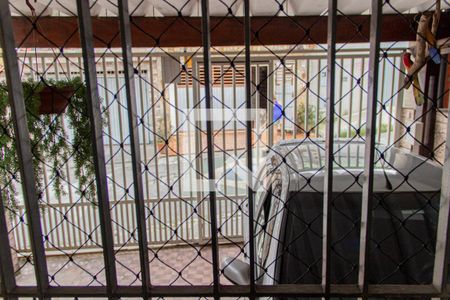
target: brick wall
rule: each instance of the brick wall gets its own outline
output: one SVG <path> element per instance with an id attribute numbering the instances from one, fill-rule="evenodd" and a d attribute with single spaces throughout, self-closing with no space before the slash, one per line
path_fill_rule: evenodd
<path id="1" fill-rule="evenodd" d="M 435 154 L 438 161 L 442 163 L 444 162 L 445 146 L 446 137 L 447 131 L 448 113 L 448 109 L 443 109 L 438 112 L 436 116 L 436 123 L 434 140 L 435 150 L 436 148 Z"/>
<path id="2" fill-rule="evenodd" d="M 447 130 L 448 113 L 448 109 L 440 109 L 436 115 L 436 123 L 434 141 L 434 145 L 436 160 L 443 163 L 444 159 L 445 142 Z M 401 114 L 401 119 L 403 123 L 407 126 L 412 125 L 414 118 L 414 108 L 403 108 Z M 400 140 L 400 147 L 411 150 L 413 145 L 414 141 L 408 134 Z M 406 128 L 400 128 L 400 135 L 404 135 Z M 411 129 L 413 130 L 414 125 Z"/>

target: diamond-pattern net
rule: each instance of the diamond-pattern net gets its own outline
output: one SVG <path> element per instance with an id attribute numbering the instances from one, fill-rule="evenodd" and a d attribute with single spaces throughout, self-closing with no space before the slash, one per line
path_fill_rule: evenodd
<path id="1" fill-rule="evenodd" d="M 382 43 L 379 66 L 380 72 L 376 114 L 374 192 L 369 268 L 369 282 L 380 284 L 430 284 L 432 279 L 439 205 L 442 156 L 438 155 L 440 149 L 445 146 L 445 140 L 437 135 L 432 146 L 415 134 L 420 130 L 417 124 L 428 118 L 442 118 L 446 123 L 447 115 L 438 106 L 445 92 L 438 95 L 430 93 L 432 86 L 425 90 L 426 81 L 421 82 L 422 88 L 414 82 L 408 89 L 408 82 L 437 68 L 431 57 L 426 58 L 429 64 L 410 74 L 403 63 L 406 51 L 414 51 L 411 44 L 403 42 Z M 325 164 L 325 143 L 318 138 L 324 138 L 326 91 L 320 82 L 324 64 L 319 61 L 312 70 L 310 62 L 289 62 L 289 56 L 299 45 L 288 48 L 286 57 L 278 55 L 268 46 L 262 45 L 277 58 L 275 68 L 280 67 L 283 73 L 281 88 L 281 117 L 277 125 L 282 128 L 281 139 L 285 141 L 290 134 L 298 139 L 277 146 L 267 145 L 270 160 L 267 174 L 276 177 L 278 171 L 283 180 L 272 179 L 267 186 L 262 185 L 262 197 L 256 199 L 255 233 L 257 274 L 257 282 L 264 284 L 289 283 L 320 284 L 322 279 L 323 180 Z M 344 284 L 357 283 L 360 234 L 360 224 L 364 163 L 364 142 L 366 138 L 366 111 L 368 87 L 368 57 L 364 54 L 350 59 L 343 57 L 347 50 L 354 47 L 351 43 L 369 26 L 368 22 L 358 23 L 338 9 L 339 20 L 351 22 L 355 35 L 337 45 L 334 132 L 334 182 L 332 202 L 331 251 L 331 282 Z M 402 14 L 403 9 L 386 0 L 382 11 L 399 14 L 404 22 L 411 23 L 411 19 Z M 297 85 L 292 93 L 286 91 L 286 74 L 292 74 Z M 297 114 L 288 115 L 291 102 L 303 110 L 302 119 L 296 119 Z M 420 13 L 412 22 L 411 30 L 416 34 L 417 22 L 421 17 Z M 304 29 L 305 37 L 314 42 L 308 34 L 313 30 L 314 24 Z M 318 44 L 311 47 L 326 52 L 326 46 Z M 424 178 L 424 172 L 435 179 L 433 184 Z M 309 107 L 313 98 L 319 103 L 313 109 Z M 406 111 L 415 115 L 411 120 L 404 117 Z M 290 17 L 281 7 L 277 13 Z M 274 107 L 279 100 L 275 87 L 276 102 L 271 100 Z M 446 55 L 435 54 L 443 60 L 449 59 Z M 409 167 L 399 162 L 408 158 Z M 436 8 L 432 5 L 426 9 L 432 13 Z M 425 47 L 436 48 L 436 44 L 428 43 Z M 314 83 L 315 77 L 319 77 L 318 89 Z M 294 129 L 289 132 L 287 124 L 292 124 Z M 257 41 L 259 35 L 257 31 L 252 33 Z M 416 102 L 422 97 L 425 103 Z"/>
<path id="2" fill-rule="evenodd" d="M 326 25 L 327 6 L 323 7 L 323 17 L 303 20 L 294 14 L 298 4 L 279 0 L 265 0 L 261 7 L 250 1 L 252 14 L 258 15 L 267 7 L 272 12 L 251 26 L 251 78 L 246 77 L 244 31 L 239 33 L 240 45 L 225 47 L 211 39 L 211 74 L 205 74 L 200 1 L 129 1 L 131 30 L 146 42 L 146 46 L 133 48 L 133 60 L 140 154 L 144 194 L 151 285 L 213 285 L 213 235 L 218 237 L 220 284 L 233 284 L 227 272 L 237 264 L 250 265 L 250 242 L 255 244 L 256 284 L 320 284 L 322 279 L 322 236 L 327 110 L 327 41 L 317 33 Z M 9 1 L 13 14 L 27 21 L 27 33 L 23 41 L 16 41 L 33 153 L 50 286 L 106 286 L 89 117 L 85 99 L 86 87 L 81 50 L 70 46 L 79 35 L 78 30 L 71 31 L 62 45 L 56 43 L 41 22 L 59 4 L 57 0 L 40 0 L 19 4 Z M 411 42 L 388 42 L 381 45 L 379 87 L 376 112 L 373 222 L 370 247 L 369 282 L 380 284 L 430 284 L 432 278 L 439 208 L 440 184 L 445 143 L 436 126 L 447 123 L 447 113 L 441 110 L 449 91 L 436 91 L 439 66 L 432 61 L 449 59 L 441 54 L 424 58 L 424 65 L 411 73 L 405 59 L 411 52 L 418 62 L 420 54 Z M 347 24 L 346 40 L 337 43 L 334 115 L 333 152 L 334 183 L 332 200 L 331 279 L 333 284 L 356 284 L 358 279 L 361 205 L 365 151 L 369 66 L 368 18 L 356 18 L 338 5 L 339 24 Z M 143 285 L 138 247 L 139 238 L 135 206 L 131 142 L 119 26 L 115 26 L 108 39 L 94 37 L 98 87 L 103 123 L 103 138 L 118 285 Z M 8 213 L 11 247 L 18 284 L 36 285 L 12 125 L 7 99 L 8 87 L 3 84 L 0 88 L 1 159 L 5 161 L 0 168 L 2 196 Z M 211 8 L 211 36 L 220 35 L 224 25 L 244 27 L 243 2 L 236 0 L 217 0 Z M 288 45 L 273 45 L 266 42 L 271 29 L 281 18 L 296 33 Z M 383 12 L 400 16 L 415 35 L 423 13 L 413 19 L 395 1 L 384 1 Z M 38 100 L 50 88 L 52 98 L 63 98 L 68 104 L 63 110 L 44 113 Z M 117 16 L 119 9 L 117 0 L 91 6 L 91 15 Z M 187 45 L 167 46 L 180 24 L 199 42 L 186 41 Z M 143 10 L 152 16 L 170 16 L 156 29 L 147 27 L 141 18 Z M 208 157 L 207 100 L 212 106 L 213 157 Z M 250 84 L 251 122 L 242 117 L 246 107 L 246 84 Z M 251 151 L 254 183 L 246 182 L 249 151 Z M 76 5 L 62 8 L 66 17 L 77 17 Z M 216 192 L 216 212 L 210 213 L 210 188 Z M 48 48 L 28 48 L 36 40 L 47 40 Z M 205 79 L 209 75 L 211 82 L 211 99 L 206 98 Z M 208 167 L 214 165 L 215 184 L 208 183 Z M 440 48 L 429 37 L 425 37 L 427 49 Z M 254 207 L 249 207 L 248 186 L 254 191 Z M 433 131 L 421 126 L 425 123 L 436 127 Z M 254 210 L 254 220 L 249 220 L 249 208 Z M 217 232 L 211 232 L 211 224 L 216 221 Z M 253 226 L 255 236 L 249 237 L 249 226 Z M 422 9 L 433 13 L 435 5 Z"/>

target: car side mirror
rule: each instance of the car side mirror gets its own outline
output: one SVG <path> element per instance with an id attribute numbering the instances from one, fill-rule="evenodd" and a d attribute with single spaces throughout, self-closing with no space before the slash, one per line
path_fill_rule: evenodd
<path id="1" fill-rule="evenodd" d="M 228 257 L 223 260 L 222 267 L 225 277 L 229 280 L 234 284 L 241 285 L 250 285 L 250 266 L 248 263 L 236 258 Z"/>

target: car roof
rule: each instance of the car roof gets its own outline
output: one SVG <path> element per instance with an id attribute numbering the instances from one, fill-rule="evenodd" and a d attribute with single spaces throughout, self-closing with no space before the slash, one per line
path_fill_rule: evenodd
<path id="1" fill-rule="evenodd" d="M 374 186 L 374 192 L 387 192 L 391 191 L 402 192 L 420 191 L 425 192 L 439 191 L 441 186 L 442 167 L 435 162 L 407 151 L 393 147 L 387 148 L 383 145 L 378 144 L 375 151 Z M 281 142 L 270 149 L 265 164 L 273 169 L 281 169 L 284 176 L 289 176 L 289 187 L 290 191 L 322 192 L 324 187 L 325 161 L 325 144 L 323 140 L 316 139 L 294 140 Z M 336 140 L 334 144 L 335 162 L 333 169 L 333 192 L 357 192 L 362 191 L 364 177 L 363 173 L 364 169 L 365 145 L 363 141 L 341 140 Z"/>

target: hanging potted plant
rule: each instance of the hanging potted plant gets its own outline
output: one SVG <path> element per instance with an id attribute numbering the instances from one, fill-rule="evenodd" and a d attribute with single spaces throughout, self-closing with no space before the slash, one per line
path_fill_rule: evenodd
<path id="1" fill-rule="evenodd" d="M 79 194 L 91 201 L 95 198 L 95 185 L 90 183 L 96 178 L 92 162 L 93 152 L 90 136 L 91 129 L 85 95 L 85 86 L 79 77 L 67 80 L 39 82 L 30 80 L 23 82 L 23 87 L 27 118 L 27 122 L 33 154 L 33 163 L 36 180 L 36 188 L 41 198 L 45 189 L 43 164 L 50 166 L 53 190 L 58 198 L 65 194 L 64 183 L 66 176 L 62 167 L 67 163 L 70 157 L 74 162 L 74 173 L 78 182 Z M 0 136 L 0 174 L 1 190 L 4 201 L 8 207 L 16 208 L 17 187 L 19 180 L 19 165 L 14 137 L 13 123 L 8 98 L 8 88 L 3 82 L 0 86 L 0 128 L 3 132 Z M 73 132 L 69 137 L 63 124 L 64 118 L 68 123 L 68 128 Z M 57 105 L 58 98 L 65 98 L 66 103 Z"/>
<path id="2" fill-rule="evenodd" d="M 78 76 L 70 81 L 71 85 L 75 90 L 68 107 L 66 115 L 68 119 L 69 127 L 73 131 L 71 142 L 71 153 L 73 153 L 74 169 L 75 176 L 78 181 L 78 187 L 80 195 L 84 196 L 89 202 L 95 202 L 96 188 L 95 184 L 93 184 L 95 177 L 95 172 L 93 160 L 94 154 L 91 139 L 91 133 L 92 129 L 89 117 L 88 108 L 88 104 L 86 98 L 86 87 L 83 81 Z M 108 115 L 105 111 L 102 115 L 103 119 L 103 127 L 107 124 Z"/>
<path id="3" fill-rule="evenodd" d="M 40 99 L 39 114 L 59 114 L 65 112 L 66 108 L 69 104 L 69 100 L 73 95 L 75 91 L 74 90 L 73 86 L 69 85 L 64 86 L 46 85 L 39 93 Z"/>

